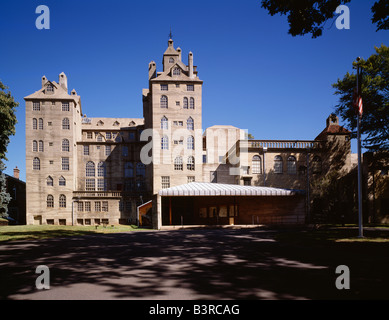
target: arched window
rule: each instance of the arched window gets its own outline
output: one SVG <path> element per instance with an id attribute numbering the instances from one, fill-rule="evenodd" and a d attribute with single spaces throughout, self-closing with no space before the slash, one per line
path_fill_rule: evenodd
<path id="1" fill-rule="evenodd" d="M 195 160 L 193 156 L 189 156 L 188 159 L 187 165 L 187 169 L 191 171 L 195 170 Z"/>
<path id="2" fill-rule="evenodd" d="M 39 150 L 38 148 L 39 152 L 43 152 L 44 150 L 44 143 L 41 139 L 39 142 Z"/>
<path id="3" fill-rule="evenodd" d="M 194 130 L 194 122 L 193 118 L 189 117 L 187 121 L 187 129 L 190 130 Z"/>
<path id="4" fill-rule="evenodd" d="M 42 130 L 43 130 L 43 119 L 41 118 L 39 118 L 39 129 Z"/>
<path id="5" fill-rule="evenodd" d="M 62 194 L 59 197 L 59 207 L 62 208 L 66 208 L 66 196 Z"/>
<path id="6" fill-rule="evenodd" d="M 62 151 L 64 152 L 68 152 L 70 151 L 69 140 L 67 139 L 63 139 L 62 142 Z"/>
<path id="7" fill-rule="evenodd" d="M 163 95 L 162 97 L 161 95 L 160 103 L 160 107 L 163 108 L 168 108 L 168 100 L 167 96 Z"/>
<path id="8" fill-rule="evenodd" d="M 145 175 L 145 168 L 146 168 L 144 164 L 140 162 L 138 162 L 137 165 L 136 169 L 136 173 L 137 177 L 145 177 L 146 173 Z"/>
<path id="9" fill-rule="evenodd" d="M 161 149 L 163 150 L 167 150 L 169 149 L 169 145 L 168 138 L 167 136 L 163 136 L 161 139 Z"/>
<path id="10" fill-rule="evenodd" d="M 46 180 L 47 184 L 47 186 L 53 186 L 53 178 L 50 176 L 48 176 Z"/>
<path id="11" fill-rule="evenodd" d="M 195 101 L 193 97 L 191 97 L 190 100 L 190 109 L 195 109 Z"/>
<path id="12" fill-rule="evenodd" d="M 59 186 L 66 186 L 66 180 L 62 175 L 59 179 Z"/>
<path id="13" fill-rule="evenodd" d="M 36 156 L 33 160 L 33 170 L 40 170 L 40 159 L 37 157 Z"/>
<path id="14" fill-rule="evenodd" d="M 38 150 L 38 142 L 35 140 L 33 140 L 33 152 L 37 152 Z"/>
<path id="15" fill-rule="evenodd" d="M 94 177 L 95 175 L 95 166 L 94 162 L 90 161 L 88 163 L 87 161 L 86 168 L 86 176 L 89 177 Z"/>
<path id="16" fill-rule="evenodd" d="M 194 150 L 194 138 L 193 136 L 189 136 L 187 139 L 187 149 L 190 150 Z"/>
<path id="17" fill-rule="evenodd" d="M 275 155 L 274 162 L 274 172 L 277 173 L 283 173 L 283 160 L 281 156 L 277 155 L 276 157 Z"/>
<path id="18" fill-rule="evenodd" d="M 175 158 L 174 163 L 174 170 L 181 170 L 182 172 L 183 168 L 183 161 L 181 156 L 179 156 Z"/>
<path id="19" fill-rule="evenodd" d="M 101 177 L 105 177 L 106 175 L 106 167 L 104 162 L 99 162 L 98 165 L 98 176 Z"/>
<path id="20" fill-rule="evenodd" d="M 181 73 L 180 68 L 176 67 L 173 69 L 173 75 L 180 75 Z"/>
<path id="21" fill-rule="evenodd" d="M 289 174 L 295 174 L 297 173 L 296 162 L 296 157 L 292 156 L 289 156 L 287 160 L 287 169 Z"/>
<path id="22" fill-rule="evenodd" d="M 320 157 L 319 156 L 315 156 L 313 159 L 312 166 L 312 172 L 315 173 L 321 173 L 322 171 L 322 161 Z"/>
<path id="23" fill-rule="evenodd" d="M 252 173 L 255 174 L 261 174 L 262 172 L 262 166 L 261 159 L 259 155 L 254 155 L 252 159 Z"/>
<path id="24" fill-rule="evenodd" d="M 37 119 L 35 118 L 33 118 L 33 129 L 36 130 L 37 130 Z"/>
<path id="25" fill-rule="evenodd" d="M 174 58 L 172 57 L 169 58 L 169 63 L 174 63 Z"/>
<path id="26" fill-rule="evenodd" d="M 161 129 L 166 129 L 167 131 L 168 127 L 168 119 L 164 116 L 161 120 Z"/>
<path id="27" fill-rule="evenodd" d="M 126 162 L 125 165 L 125 169 L 124 167 L 125 173 L 125 177 L 128 178 L 133 178 L 134 176 L 134 170 L 133 163 L 129 162 Z"/>
<path id="28" fill-rule="evenodd" d="M 184 109 L 188 109 L 188 99 L 189 98 L 185 97 L 183 99 L 183 107 Z"/>
<path id="29" fill-rule="evenodd" d="M 50 195 L 50 193 L 47 197 L 47 208 L 53 208 L 54 206 L 54 199 L 53 195 Z"/>
<path id="30" fill-rule="evenodd" d="M 70 130 L 70 123 L 68 118 L 64 118 L 62 121 L 62 129 L 66 130 Z"/>

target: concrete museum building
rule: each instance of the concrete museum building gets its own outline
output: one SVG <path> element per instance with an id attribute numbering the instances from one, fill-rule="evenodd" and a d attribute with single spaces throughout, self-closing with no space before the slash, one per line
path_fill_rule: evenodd
<path id="1" fill-rule="evenodd" d="M 194 65 L 192 52 L 188 53 L 188 64 L 183 63 L 181 48 L 175 49 L 171 38 L 162 60 L 162 71 L 158 71 L 155 61 L 150 62 L 148 67 L 149 89 L 143 89 L 143 118 L 89 118 L 83 113 L 80 97 L 74 89 L 69 93 L 67 76 L 61 72 L 58 83 L 42 77 L 41 89 L 26 97 L 26 193 L 27 199 L 26 218 L 27 224 L 93 225 L 100 224 L 133 224 L 150 225 L 158 229 L 169 225 L 282 224 L 305 224 L 310 214 L 309 179 L 320 176 L 334 165 L 339 165 L 339 159 L 334 159 L 333 146 L 340 148 L 343 161 L 337 170 L 350 170 L 352 166 L 349 132 L 339 125 L 338 117 L 331 115 L 327 120 L 324 130 L 312 141 L 284 140 L 249 140 L 246 131 L 227 125 L 218 125 L 202 130 L 202 82 Z"/>

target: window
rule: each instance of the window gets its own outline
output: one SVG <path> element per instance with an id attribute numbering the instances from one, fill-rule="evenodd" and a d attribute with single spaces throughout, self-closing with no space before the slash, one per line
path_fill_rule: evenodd
<path id="1" fill-rule="evenodd" d="M 252 157 L 252 173 L 255 174 L 260 174 L 262 173 L 262 169 L 261 160 L 260 156 L 256 155 Z"/>
<path id="2" fill-rule="evenodd" d="M 103 136 L 101 134 L 97 134 L 96 140 L 98 141 L 96 142 L 103 142 Z"/>
<path id="3" fill-rule="evenodd" d="M 91 210 L 91 202 L 89 201 L 85 201 L 84 205 L 85 209 L 86 212 L 90 212 Z"/>
<path id="4" fill-rule="evenodd" d="M 168 91 L 168 84 L 161 84 L 160 87 L 161 91 Z"/>
<path id="5" fill-rule="evenodd" d="M 33 129 L 36 130 L 37 130 L 37 119 L 35 118 L 33 118 Z"/>
<path id="6" fill-rule="evenodd" d="M 69 140 L 67 139 L 63 139 L 62 142 L 62 151 L 65 152 L 69 152 L 70 150 Z"/>
<path id="7" fill-rule="evenodd" d="M 111 154 L 111 145 L 106 145 L 105 148 L 105 155 L 108 156 Z"/>
<path id="8" fill-rule="evenodd" d="M 195 101 L 193 97 L 191 97 L 190 100 L 190 109 L 194 109 L 195 107 Z"/>
<path id="9" fill-rule="evenodd" d="M 126 162 L 125 164 L 124 173 L 126 178 L 133 178 L 134 176 L 134 170 L 133 163 L 129 162 Z"/>
<path id="10" fill-rule="evenodd" d="M 173 121 L 173 125 L 176 126 L 183 127 L 183 121 Z"/>
<path id="11" fill-rule="evenodd" d="M 207 156 L 205 155 L 203 155 L 203 163 L 206 164 L 207 162 Z"/>
<path id="12" fill-rule="evenodd" d="M 135 133 L 133 132 L 129 132 L 129 140 L 131 141 L 135 140 Z"/>
<path id="13" fill-rule="evenodd" d="M 122 155 L 123 157 L 127 157 L 128 155 L 128 146 L 122 146 Z"/>
<path id="14" fill-rule="evenodd" d="M 38 126 L 39 130 L 43 130 L 43 119 L 41 118 L 39 118 L 39 128 Z"/>
<path id="15" fill-rule="evenodd" d="M 59 179 L 59 186 L 66 186 L 66 180 L 62 175 Z"/>
<path id="16" fill-rule="evenodd" d="M 187 149 L 190 150 L 194 150 L 194 138 L 193 136 L 189 136 L 187 139 Z"/>
<path id="17" fill-rule="evenodd" d="M 161 140 L 161 149 L 164 150 L 168 150 L 169 147 L 168 142 L 168 138 L 167 136 L 163 136 Z"/>
<path id="18" fill-rule="evenodd" d="M 89 150 L 89 145 L 84 145 L 83 148 L 83 155 L 89 155 L 90 153 L 89 154 L 90 148 Z"/>
<path id="19" fill-rule="evenodd" d="M 98 165 L 98 176 L 101 177 L 105 177 L 106 175 L 106 167 L 104 162 L 99 162 Z"/>
<path id="20" fill-rule="evenodd" d="M 185 97 L 183 99 L 183 107 L 184 109 L 188 109 L 188 99 L 189 98 Z"/>
<path id="21" fill-rule="evenodd" d="M 187 91 L 194 91 L 194 85 L 192 84 L 188 84 L 187 87 Z"/>
<path id="22" fill-rule="evenodd" d="M 274 172 L 277 173 L 283 173 L 283 160 L 281 156 L 275 156 L 274 161 Z"/>
<path id="23" fill-rule="evenodd" d="M 46 92 L 49 93 L 47 92 L 53 93 L 54 91 L 54 87 L 50 84 L 48 84 L 46 88 Z"/>
<path id="24" fill-rule="evenodd" d="M 244 185 L 247 186 L 251 186 L 251 178 L 246 178 L 242 179 L 244 180 Z"/>
<path id="25" fill-rule="evenodd" d="M 81 201 L 79 201 L 78 204 L 78 212 L 83 212 L 84 210 L 84 203 Z"/>
<path id="26" fill-rule="evenodd" d="M 180 106 L 180 101 L 176 101 L 176 106 Z"/>
<path id="27" fill-rule="evenodd" d="M 53 142 L 49 142 L 49 146 L 53 146 Z"/>
<path id="28" fill-rule="evenodd" d="M 95 175 L 95 166 L 94 162 L 90 161 L 86 163 L 86 176 L 89 177 L 94 177 Z"/>
<path id="29" fill-rule="evenodd" d="M 180 88 L 180 84 L 176 84 L 176 88 Z"/>
<path id="30" fill-rule="evenodd" d="M 64 118 L 62 121 L 62 129 L 65 130 L 70 130 L 70 123 L 68 118 Z"/>
<path id="31" fill-rule="evenodd" d="M 100 212 L 101 210 L 101 202 L 99 201 L 95 201 L 95 210 L 96 212 Z"/>
<path id="32" fill-rule="evenodd" d="M 174 58 L 170 57 L 169 59 L 169 63 L 174 63 Z"/>
<path id="33" fill-rule="evenodd" d="M 194 130 L 194 122 L 193 118 L 189 117 L 187 121 L 187 129 L 190 130 Z"/>
<path id="34" fill-rule="evenodd" d="M 173 75 L 180 75 L 181 73 L 180 68 L 176 67 L 173 69 Z"/>
<path id="35" fill-rule="evenodd" d="M 97 179 L 97 190 L 100 191 L 106 191 L 107 189 L 106 184 L 106 180 L 104 179 Z"/>
<path id="36" fill-rule="evenodd" d="M 62 194 L 61 194 L 59 198 L 59 207 L 62 208 L 66 208 L 66 196 Z"/>
<path id="37" fill-rule="evenodd" d="M 39 150 L 38 148 L 39 152 L 43 152 L 44 150 L 44 143 L 41 139 L 39 142 Z"/>
<path id="38" fill-rule="evenodd" d="M 33 102 L 33 111 L 40 111 L 40 102 Z"/>
<path id="39" fill-rule="evenodd" d="M 161 177 L 162 189 L 170 188 L 170 177 L 168 176 L 163 176 Z"/>
<path id="40" fill-rule="evenodd" d="M 62 111 L 70 111 L 69 104 L 69 102 L 62 102 Z"/>
<path id="41" fill-rule="evenodd" d="M 195 161 L 193 156 L 189 156 L 188 159 L 187 165 L 187 169 L 191 171 L 195 170 Z"/>
<path id="42" fill-rule="evenodd" d="M 160 100 L 160 107 L 163 108 L 168 108 L 168 100 L 167 96 L 163 95 Z"/>
<path id="43" fill-rule="evenodd" d="M 52 126 L 52 122 L 48 122 L 48 126 Z"/>
<path id="44" fill-rule="evenodd" d="M 33 170 L 40 170 L 40 159 L 36 157 L 33 159 Z"/>
<path id="45" fill-rule="evenodd" d="M 145 177 L 145 173 L 146 167 L 143 163 L 139 162 L 138 161 L 136 168 L 136 173 L 137 177 Z"/>
<path id="46" fill-rule="evenodd" d="M 53 186 L 53 178 L 50 176 L 48 176 L 46 180 L 47 184 L 47 186 Z"/>
<path id="47" fill-rule="evenodd" d="M 110 140 L 112 137 L 112 136 L 111 132 L 106 132 L 106 140 Z"/>
<path id="48" fill-rule="evenodd" d="M 161 120 L 161 129 L 166 129 L 167 131 L 168 127 L 168 119 L 164 116 Z"/>
<path id="49" fill-rule="evenodd" d="M 179 156 L 175 158 L 174 163 L 174 170 L 181 170 L 182 172 L 183 168 L 183 161 L 181 156 Z"/>
<path id="50" fill-rule="evenodd" d="M 88 191 L 95 191 L 95 179 L 93 178 L 87 178 L 85 181 L 85 190 Z"/>
<path id="51" fill-rule="evenodd" d="M 108 202 L 109 201 L 102 201 L 102 211 L 104 212 L 108 212 L 108 207 L 109 209 Z"/>
<path id="52" fill-rule="evenodd" d="M 297 173 L 296 164 L 296 158 L 293 156 L 289 156 L 287 160 L 287 170 L 289 174 L 295 174 Z"/>
<path id="53" fill-rule="evenodd" d="M 312 168 L 312 172 L 315 173 L 321 173 L 322 171 L 322 161 L 320 157 L 319 156 L 315 156 L 313 159 Z"/>
<path id="54" fill-rule="evenodd" d="M 62 170 L 67 171 L 69 171 L 69 158 L 65 157 L 63 157 L 62 160 Z"/>
<path id="55" fill-rule="evenodd" d="M 92 132 L 88 132 L 86 133 L 87 139 L 92 139 L 93 137 L 93 133 Z"/>
<path id="56" fill-rule="evenodd" d="M 188 183 L 195 182 L 195 177 L 193 176 L 189 176 L 188 175 L 187 180 Z"/>
<path id="57" fill-rule="evenodd" d="M 54 199 L 53 195 L 48 195 L 47 198 L 47 208 L 53 208 L 54 206 Z"/>
<path id="58" fill-rule="evenodd" d="M 38 150 L 38 144 L 36 140 L 33 140 L 33 146 L 32 150 L 33 152 L 37 152 Z"/>

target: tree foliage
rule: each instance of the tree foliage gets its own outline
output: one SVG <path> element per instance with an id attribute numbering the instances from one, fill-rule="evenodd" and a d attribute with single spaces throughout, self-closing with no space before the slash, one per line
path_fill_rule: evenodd
<path id="1" fill-rule="evenodd" d="M 376 151 L 389 150 L 389 48 L 383 45 L 380 47 L 375 47 L 376 54 L 371 55 L 367 60 L 361 59 L 359 63 L 361 68 L 361 85 L 363 105 L 363 115 L 361 119 L 361 134 L 363 135 L 362 146 L 370 151 Z M 332 85 L 336 89 L 335 94 L 340 96 L 338 104 L 335 107 L 336 114 L 340 116 L 346 126 L 352 133 L 352 137 L 356 138 L 357 118 L 353 106 L 353 95 L 356 84 L 356 74 L 347 73 L 342 80 L 340 79 Z M 356 61 L 352 64 L 356 67 Z"/>
<path id="2" fill-rule="evenodd" d="M 313 38 L 316 38 L 322 35 L 326 22 L 331 19 L 336 15 L 336 8 L 340 5 L 349 3 L 352 0 L 262 0 L 261 3 L 262 8 L 266 9 L 271 16 L 278 14 L 287 15 L 289 26 L 289 32 L 292 36 L 303 35 L 311 33 Z M 377 31 L 380 30 L 389 29 L 389 5 L 388 0 L 377 0 L 371 8 L 373 15 L 372 22 L 377 24 Z"/>

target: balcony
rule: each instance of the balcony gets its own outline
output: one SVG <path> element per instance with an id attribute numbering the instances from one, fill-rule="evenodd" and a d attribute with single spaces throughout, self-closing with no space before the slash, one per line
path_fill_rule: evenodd
<path id="1" fill-rule="evenodd" d="M 274 149 L 319 149 L 323 147 L 323 141 L 311 140 L 239 140 L 240 148 L 255 149 L 261 148 Z"/>

